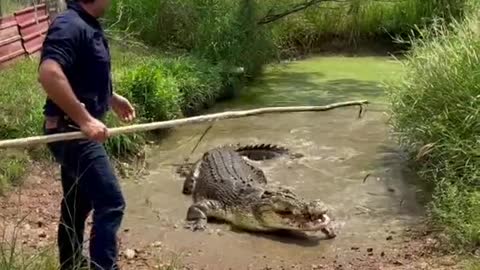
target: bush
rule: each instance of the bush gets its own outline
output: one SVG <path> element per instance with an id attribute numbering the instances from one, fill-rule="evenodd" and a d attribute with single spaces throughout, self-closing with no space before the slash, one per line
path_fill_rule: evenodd
<path id="1" fill-rule="evenodd" d="M 213 66 L 203 59 L 192 57 L 183 56 L 176 58 L 168 58 L 162 62 L 166 71 L 171 77 L 175 79 L 178 89 L 182 97 L 181 102 L 181 107 L 183 115 L 190 115 L 198 112 L 204 108 L 209 107 L 214 103 L 221 94 L 222 86 L 221 68 L 217 66 Z"/>
<path id="2" fill-rule="evenodd" d="M 142 64 L 138 67 L 127 72 L 122 80 L 120 93 L 135 104 L 138 117 L 141 117 L 142 121 L 159 121 L 173 119 L 180 115 L 180 97 L 175 80 L 166 73 L 162 65 L 155 61 L 152 61 Z"/>
<path id="3" fill-rule="evenodd" d="M 392 104 L 392 123 L 403 145 L 413 154 L 417 155 L 418 170 L 423 179 L 427 180 L 435 188 L 430 208 L 433 220 L 445 226 L 454 243 L 466 248 L 470 248 L 480 244 L 480 173 L 480 57 L 480 42 L 477 16 L 473 16 L 462 23 L 454 23 L 450 28 L 439 24 L 421 31 L 422 39 L 412 40 L 413 50 L 406 56 L 405 63 L 406 73 L 401 80 L 396 80 L 387 86 Z"/>
<path id="4" fill-rule="evenodd" d="M 165 58 L 161 60 L 157 59 L 145 62 L 137 67 L 126 72 L 120 85 L 121 93 L 134 102 L 139 111 L 139 116 L 145 121 L 160 121 L 173 119 L 188 114 L 192 114 L 210 105 L 219 97 L 222 86 L 222 79 L 219 68 L 214 66 L 203 60 L 191 57 L 182 56 L 175 58 Z"/>

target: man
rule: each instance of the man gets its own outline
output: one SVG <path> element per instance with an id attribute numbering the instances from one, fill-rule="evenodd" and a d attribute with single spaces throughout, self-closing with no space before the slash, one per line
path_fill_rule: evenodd
<path id="1" fill-rule="evenodd" d="M 131 121 L 135 116 L 134 109 L 128 100 L 112 91 L 110 56 L 109 48 L 102 29 L 97 19 L 104 14 L 109 4 L 109 0 L 77 0 L 68 2 L 66 11 L 58 15 L 51 24 L 43 45 L 39 69 L 39 80 L 47 95 L 44 111 L 45 119 L 44 129 L 46 134 L 81 130 L 89 139 L 73 140 L 51 143 L 47 146 L 61 167 L 61 178 L 64 195 L 61 206 L 61 218 L 58 230 L 58 241 L 61 269 L 78 269 L 79 265 L 87 266 L 86 260 L 81 256 L 85 221 L 89 213 L 93 210 L 93 225 L 89 248 L 92 268 L 105 270 L 118 269 L 116 262 L 118 251 L 116 235 L 121 224 L 125 208 L 125 203 L 120 187 L 102 143 L 109 137 L 108 129 L 102 121 L 110 106 L 123 121 Z"/>

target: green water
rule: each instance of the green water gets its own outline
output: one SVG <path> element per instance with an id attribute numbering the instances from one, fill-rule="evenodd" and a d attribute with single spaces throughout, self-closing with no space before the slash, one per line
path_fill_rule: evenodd
<path id="1" fill-rule="evenodd" d="M 317 56 L 305 60 L 283 64 L 270 66 L 266 68 L 264 76 L 258 79 L 240 94 L 236 99 L 217 106 L 214 110 L 222 110 L 230 107 L 243 108 L 266 106 L 320 105 L 336 102 L 359 99 L 366 99 L 373 103 L 382 104 L 387 103 L 381 83 L 385 80 L 397 78 L 402 66 L 393 59 L 388 57 L 360 57 L 356 58 L 335 56 Z"/>
<path id="2" fill-rule="evenodd" d="M 182 260 L 205 269 L 217 270 L 230 269 L 246 269 L 244 265 L 264 265 L 289 266 L 293 264 L 311 265 L 320 261 L 347 260 L 354 255 L 350 247 L 371 248 L 388 252 L 402 242 L 398 233 L 392 242 L 386 240 L 391 231 L 400 232 L 421 220 L 423 209 L 417 202 L 416 187 L 410 183 L 414 176 L 405 168 L 403 156 L 391 139 L 387 122 L 388 116 L 384 114 L 386 100 L 381 85 L 382 81 L 397 76 L 401 66 L 387 58 L 314 57 L 306 60 L 268 67 L 264 76 L 243 91 L 237 99 L 219 104 L 212 109 L 217 111 L 266 106 L 293 105 L 323 105 L 328 103 L 359 99 L 368 99 L 376 109 L 370 110 L 359 120 L 357 107 L 340 108 L 329 111 L 262 115 L 215 122 L 192 156 L 190 153 L 209 123 L 180 127 L 148 153 L 149 175 L 138 183 L 127 183 L 124 190 L 129 204 L 124 225 L 131 229 L 125 241 L 132 247 L 145 245 L 160 240 L 168 250 L 192 254 Z M 288 187 L 307 199 L 322 199 L 329 207 L 339 229 L 337 238 L 333 240 L 321 240 L 322 236 L 296 239 L 235 232 L 224 224 L 209 224 L 209 232 L 193 232 L 182 229 L 182 224 L 192 199 L 181 194 L 182 179 L 175 175 L 172 163 L 181 163 L 188 155 L 192 161 L 200 157 L 203 152 L 213 147 L 229 143 L 268 143 L 279 144 L 306 156 L 297 160 L 280 159 L 258 164 L 272 184 L 280 184 Z M 364 182 L 367 173 L 372 175 Z"/>

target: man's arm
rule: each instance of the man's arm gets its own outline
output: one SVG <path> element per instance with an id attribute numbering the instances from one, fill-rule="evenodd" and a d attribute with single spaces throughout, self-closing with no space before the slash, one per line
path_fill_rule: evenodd
<path id="1" fill-rule="evenodd" d="M 51 59 L 47 59 L 41 63 L 39 70 L 39 77 L 38 79 L 49 98 L 56 104 L 76 123 L 80 126 L 85 125 L 92 117 L 75 95 L 72 90 L 70 85 L 59 63 Z"/>

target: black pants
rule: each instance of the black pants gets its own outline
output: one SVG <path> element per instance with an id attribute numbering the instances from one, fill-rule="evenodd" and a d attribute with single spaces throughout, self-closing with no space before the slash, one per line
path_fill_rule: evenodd
<path id="1" fill-rule="evenodd" d="M 83 238 L 86 218 L 93 209 L 93 226 L 91 234 L 89 247 L 91 263 L 91 269 L 113 270 L 119 269 L 116 263 L 118 252 L 117 239 L 116 235 L 121 224 L 125 208 L 125 202 L 117 179 L 103 145 L 89 140 L 81 139 L 55 142 L 48 145 L 51 152 L 61 167 L 61 178 L 64 197 L 61 203 L 61 218 L 58 230 L 58 242 L 61 270 L 78 269 L 78 264 L 88 265 L 82 255 Z M 61 125 L 55 129 L 45 130 L 45 134 L 73 131 L 64 125 Z"/>

